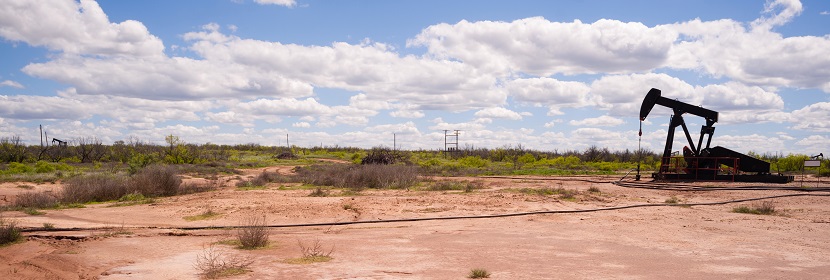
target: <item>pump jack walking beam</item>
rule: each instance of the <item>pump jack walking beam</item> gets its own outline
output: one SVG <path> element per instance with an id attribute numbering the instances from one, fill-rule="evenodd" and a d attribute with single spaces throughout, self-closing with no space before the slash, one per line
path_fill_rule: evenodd
<path id="1" fill-rule="evenodd" d="M 704 135 L 708 135 L 705 148 L 709 148 L 715 128 L 713 126 L 718 120 L 718 112 L 714 111 L 675 100 L 669 99 L 661 96 L 661 90 L 652 87 L 643 101 L 640 112 L 640 120 L 644 121 L 655 105 L 660 105 L 673 109 L 673 114 L 670 121 L 668 135 L 663 155 L 663 159 L 671 156 L 672 147 L 675 130 L 677 126 L 681 126 L 684 132 L 690 147 L 695 156 L 700 156 L 701 152 L 704 148 L 702 147 Z M 706 124 L 702 126 L 698 143 L 695 146 L 688 129 L 682 116 L 685 112 L 702 117 L 706 120 Z"/>

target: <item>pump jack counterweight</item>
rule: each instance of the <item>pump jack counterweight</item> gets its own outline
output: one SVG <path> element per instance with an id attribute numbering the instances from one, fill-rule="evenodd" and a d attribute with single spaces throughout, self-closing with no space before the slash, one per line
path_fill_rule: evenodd
<path id="1" fill-rule="evenodd" d="M 653 87 L 647 94 L 643 101 L 640 111 L 641 133 L 642 135 L 642 123 L 656 104 L 672 109 L 673 113 L 670 119 L 665 147 L 662 155 L 661 166 L 657 173 L 652 174 L 655 179 L 696 181 L 697 180 L 758 182 L 785 183 L 793 181 L 794 176 L 771 175 L 769 163 L 741 153 L 718 146 L 710 148 L 715 129 L 714 125 L 718 120 L 718 112 L 661 96 L 661 91 Z M 696 146 L 683 118 L 686 113 L 705 118 L 705 123 L 701 128 L 699 138 Z M 683 148 L 683 157 L 672 157 L 672 147 L 677 126 L 681 126 L 689 146 Z M 721 166 L 728 166 L 727 170 L 722 170 Z M 706 137 L 705 148 L 703 141 Z M 743 172 L 755 174 L 743 174 Z"/>

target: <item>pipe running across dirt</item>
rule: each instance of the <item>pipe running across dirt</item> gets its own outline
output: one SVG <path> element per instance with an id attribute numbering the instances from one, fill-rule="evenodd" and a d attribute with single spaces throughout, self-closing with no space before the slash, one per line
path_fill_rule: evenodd
<path id="1" fill-rule="evenodd" d="M 815 193 L 825 191 L 830 192 L 830 188 L 810 188 L 788 187 L 755 186 L 739 187 L 702 187 L 690 185 L 662 183 L 643 183 L 627 181 L 598 181 L 585 179 L 563 178 L 548 178 L 506 177 L 492 176 L 487 178 L 538 180 L 579 181 L 595 183 L 610 183 L 622 187 L 682 191 L 707 191 L 730 190 L 781 190 L 804 191 L 811 192 L 768 196 L 714 202 L 694 203 L 668 203 L 640 204 L 586 209 L 564 210 L 552 210 L 508 213 L 500 214 L 415 218 L 380 220 L 370 220 L 339 222 L 264 225 L 268 228 L 282 228 L 332 226 L 366 224 L 415 222 L 447 220 L 500 218 L 532 215 L 551 214 L 568 214 L 598 212 L 647 207 L 664 207 L 668 206 L 675 207 L 710 206 L 789 197 L 830 197 L 830 193 Z M 153 226 L 139 227 L 117 227 L 121 229 L 158 229 L 181 230 L 204 230 L 249 228 L 259 226 L 217 226 L 174 227 L 157 227 Z M 47 232 L 99 230 L 111 229 L 114 227 L 99 227 L 95 228 L 27 228 L 21 229 L 22 232 Z"/>

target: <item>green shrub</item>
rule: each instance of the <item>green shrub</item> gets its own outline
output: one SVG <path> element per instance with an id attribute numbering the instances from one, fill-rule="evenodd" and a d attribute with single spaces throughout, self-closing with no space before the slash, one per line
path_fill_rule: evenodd
<path id="1" fill-rule="evenodd" d="M 487 165 L 488 161 L 477 156 L 467 156 L 460 159 L 459 158 L 459 162 L 463 167 L 481 168 L 485 167 Z"/>
<path id="2" fill-rule="evenodd" d="M 136 153 L 130 157 L 127 163 L 128 165 L 128 170 L 130 174 L 134 174 L 149 165 L 157 161 L 157 160 L 153 155 L 149 154 Z"/>
<path id="3" fill-rule="evenodd" d="M 35 167 L 34 168 L 36 173 L 46 173 L 53 172 L 57 169 L 54 166 L 47 162 L 43 161 L 39 161 L 35 163 Z"/>
<path id="4" fill-rule="evenodd" d="M 517 162 L 519 162 L 523 164 L 531 164 L 537 161 L 534 155 L 530 153 L 525 153 L 517 159 Z"/>
<path id="5" fill-rule="evenodd" d="M 34 168 L 31 167 L 25 164 L 16 162 L 12 162 L 8 164 L 7 169 L 3 172 L 6 174 L 21 174 L 30 173 L 34 171 Z"/>

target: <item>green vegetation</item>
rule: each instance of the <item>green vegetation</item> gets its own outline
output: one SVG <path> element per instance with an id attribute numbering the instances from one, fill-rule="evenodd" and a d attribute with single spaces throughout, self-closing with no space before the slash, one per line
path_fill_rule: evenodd
<path id="1" fill-rule="evenodd" d="M 666 199 L 664 202 L 668 204 L 675 204 L 679 203 L 679 199 L 677 197 L 673 196 L 671 197 Z"/>
<path id="2" fill-rule="evenodd" d="M 34 208 L 25 208 L 21 211 L 29 215 L 44 215 L 47 213 L 38 210 Z"/>
<path id="3" fill-rule="evenodd" d="M 733 212 L 738 213 L 750 214 L 763 215 L 772 215 L 776 213 L 776 211 L 774 203 L 770 201 L 762 201 L 764 202 L 754 204 L 750 206 L 743 205 L 733 208 Z"/>

